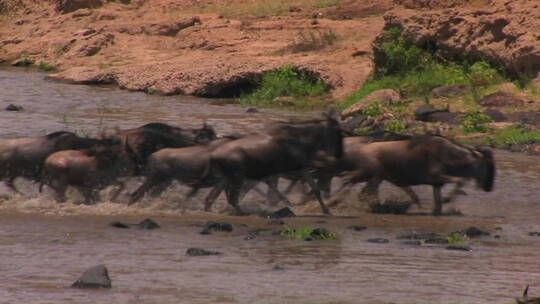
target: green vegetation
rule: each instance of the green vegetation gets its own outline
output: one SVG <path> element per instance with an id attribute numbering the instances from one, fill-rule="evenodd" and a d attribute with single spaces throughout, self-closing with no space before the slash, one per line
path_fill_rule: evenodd
<path id="1" fill-rule="evenodd" d="M 435 87 L 457 84 L 468 84 L 475 95 L 474 101 L 478 100 L 484 89 L 500 82 L 504 79 L 499 72 L 487 62 L 482 61 L 457 63 L 445 61 L 437 56 L 427 47 L 423 49 L 419 47 L 399 28 L 391 28 L 384 33 L 378 48 L 374 50 L 374 59 L 375 69 L 374 73 L 359 90 L 347 97 L 338 104 L 339 108 L 344 108 L 356 102 L 370 93 L 380 89 L 393 89 L 406 98 L 427 97 Z"/>
<path id="2" fill-rule="evenodd" d="M 448 243 L 450 246 L 463 247 L 468 247 L 469 245 L 467 237 L 457 232 L 451 232 L 453 233 L 449 233 L 447 237 Z"/>
<path id="3" fill-rule="evenodd" d="M 495 130 L 493 136 L 484 138 L 484 143 L 489 144 L 489 143 L 500 144 L 516 144 L 523 143 L 531 141 L 540 141 L 540 130 L 529 130 L 522 125 L 516 124 L 501 129 Z"/>
<path id="4" fill-rule="evenodd" d="M 38 65 L 38 69 L 42 70 L 47 72 L 56 70 L 56 66 L 53 65 L 44 61 L 40 61 Z"/>
<path id="5" fill-rule="evenodd" d="M 466 133 L 485 132 L 489 131 L 489 126 L 488 124 L 492 121 L 491 117 L 477 110 L 471 110 L 466 112 L 464 117 L 459 120 L 460 125 L 463 132 Z"/>
<path id="6" fill-rule="evenodd" d="M 321 101 L 316 100 L 316 97 L 319 97 L 329 91 L 327 86 L 321 79 L 316 79 L 307 73 L 298 71 L 291 65 L 286 65 L 276 70 L 265 72 L 257 83 L 257 89 L 250 93 L 245 93 L 240 96 L 240 103 L 245 106 L 258 106 L 267 107 L 283 105 L 298 109 L 309 109 L 309 107 L 315 107 L 322 105 Z M 290 104 L 281 104 L 276 101 L 276 97 L 289 96 L 294 97 L 286 101 Z"/>
<path id="7" fill-rule="evenodd" d="M 384 122 L 384 128 L 386 131 L 390 131 L 396 133 L 402 133 L 404 132 L 406 128 L 406 124 L 402 121 L 395 119 L 391 119 Z"/>
<path id="8" fill-rule="evenodd" d="M 154 95 L 156 92 L 157 91 L 153 88 L 147 88 L 145 91 L 146 93 L 150 95 Z"/>
<path id="9" fill-rule="evenodd" d="M 22 66 L 26 66 L 31 65 L 34 63 L 32 59 L 30 59 L 28 53 L 24 52 L 22 52 L 19 57 L 17 61 L 18 61 L 18 65 Z"/>
<path id="10" fill-rule="evenodd" d="M 291 239 L 300 240 L 306 239 L 308 237 L 312 237 L 312 238 L 321 240 L 336 239 L 336 234 L 328 231 L 322 228 L 303 227 L 293 228 L 289 225 L 285 225 L 284 229 L 281 231 L 281 235 L 287 237 Z"/>

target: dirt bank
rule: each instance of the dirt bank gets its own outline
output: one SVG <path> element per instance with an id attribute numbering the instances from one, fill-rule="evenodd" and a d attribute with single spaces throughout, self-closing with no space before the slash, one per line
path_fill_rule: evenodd
<path id="1" fill-rule="evenodd" d="M 9 63 L 17 59 L 29 59 L 38 64 L 42 61 L 58 68 L 52 78 L 79 83 L 115 83 L 124 88 L 168 94 L 185 94 L 203 96 L 233 96 L 252 84 L 252 80 L 265 71 L 290 63 L 323 79 L 333 88 L 333 97 L 341 97 L 359 88 L 371 71 L 371 43 L 384 27 L 383 14 L 392 9 L 392 13 L 385 18 L 387 23 L 399 23 L 412 32 L 417 28 L 418 38 L 430 35 L 444 44 L 464 36 L 477 19 L 488 19 L 480 31 L 486 35 L 479 35 L 476 51 L 494 54 L 514 67 L 538 67 L 534 63 L 523 65 L 526 60 L 538 61 L 538 41 L 524 44 L 523 39 L 533 39 L 540 31 L 532 19 L 533 3 L 505 5 L 501 3 L 489 10 L 469 11 L 468 7 L 487 6 L 483 1 L 475 1 L 464 4 L 459 1 L 355 1 L 296 1 L 274 4 L 266 14 L 260 13 L 264 0 L 259 8 L 243 0 L 223 1 L 187 1 L 157 0 L 119 1 L 81 0 L 68 2 L 59 0 L 49 1 L 20 0 L 11 2 L 0 1 L 1 20 L 0 27 L 0 60 Z M 437 9 L 459 5 L 447 18 L 449 22 L 423 22 L 448 14 Z M 445 37 L 430 34 L 438 31 L 437 27 L 447 28 Z M 511 28 L 511 34 L 500 37 L 497 33 L 504 33 Z M 513 47 L 499 53 L 509 42 Z M 512 15 L 504 19 L 498 17 L 502 14 Z M 490 40 L 490 32 L 497 37 Z M 464 21 L 455 23 L 456 18 Z"/>

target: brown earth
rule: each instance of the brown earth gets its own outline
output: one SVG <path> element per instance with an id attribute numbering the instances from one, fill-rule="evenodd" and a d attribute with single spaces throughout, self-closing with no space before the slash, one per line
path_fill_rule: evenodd
<path id="1" fill-rule="evenodd" d="M 307 5 L 289 6 L 289 12 L 282 15 L 257 17 L 243 16 L 228 18 L 216 13 L 198 13 L 211 4 L 215 6 L 248 3 L 244 0 L 219 1 L 203 0 L 178 1 L 166 0 L 103 1 L 99 0 L 52 1 L 18 0 L 13 2 L 0 0 L 0 12 L 4 11 L 0 23 L 0 61 L 11 62 L 25 53 L 36 63 L 43 61 L 54 65 L 59 69 L 51 78 L 78 83 L 115 83 L 125 89 L 151 91 L 163 94 L 185 94 L 203 96 L 231 96 L 247 86 L 263 72 L 290 63 L 321 78 L 331 86 L 334 98 L 339 98 L 359 88 L 372 70 L 372 43 L 384 26 L 399 25 L 414 34 L 415 39 L 435 39 L 447 53 L 452 54 L 468 51 L 505 63 L 508 67 L 521 71 L 536 71 L 540 69 L 540 11 L 537 0 L 508 4 L 495 2 L 488 5 L 486 1 L 430 1 L 408 0 L 363 1 L 343 0 L 332 6 L 317 9 Z M 460 6 L 451 10 L 438 10 L 442 8 Z"/>

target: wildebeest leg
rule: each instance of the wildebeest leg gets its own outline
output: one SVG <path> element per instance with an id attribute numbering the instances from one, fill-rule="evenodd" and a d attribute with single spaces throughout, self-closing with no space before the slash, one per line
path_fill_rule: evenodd
<path id="1" fill-rule="evenodd" d="M 201 188 L 201 186 L 197 185 L 193 185 L 195 186 L 192 186 L 189 192 L 185 195 L 184 200 L 185 201 L 189 201 L 192 197 L 196 195 Z"/>
<path id="2" fill-rule="evenodd" d="M 268 186 L 268 193 L 272 193 L 275 198 L 276 198 L 276 202 L 272 205 L 275 205 L 277 202 L 282 201 L 288 206 L 292 206 L 292 205 L 286 196 L 281 193 L 277 188 L 277 183 L 270 182 L 267 180 L 265 182 Z"/>
<path id="3" fill-rule="evenodd" d="M 274 191 L 274 189 L 277 189 L 279 181 L 279 176 L 273 176 L 268 178 L 267 179 L 266 177 L 265 182 L 268 186 L 267 195 L 267 201 L 270 205 L 275 206 L 282 198 L 279 192 Z"/>
<path id="4" fill-rule="evenodd" d="M 19 192 L 14 183 L 17 176 L 10 176 L 8 180 L 5 182 L 6 186 L 12 190 L 13 192 L 18 193 L 20 193 Z"/>
<path id="5" fill-rule="evenodd" d="M 167 179 L 169 180 L 164 180 L 160 181 L 154 185 L 154 186 L 150 191 L 150 196 L 152 197 L 156 197 L 160 195 L 164 191 L 171 185 L 172 181 L 171 179 Z"/>
<path id="6" fill-rule="evenodd" d="M 442 214 L 442 198 L 441 191 L 442 185 L 433 185 L 433 192 L 434 204 L 433 215 L 434 215 L 438 216 Z"/>
<path id="7" fill-rule="evenodd" d="M 401 189 L 410 197 L 412 204 L 416 204 L 420 207 L 421 207 L 420 200 L 418 196 L 410 187 L 406 186 L 402 186 Z"/>
<path id="8" fill-rule="evenodd" d="M 128 201 L 128 206 L 131 205 L 136 202 L 145 195 L 146 192 L 148 191 L 157 184 L 152 178 L 147 178 L 143 184 L 133 193 L 132 193 L 129 203 Z"/>
<path id="9" fill-rule="evenodd" d="M 225 186 L 223 182 L 221 182 L 214 186 L 205 199 L 205 205 L 204 210 L 208 212 L 214 202 L 221 193 L 223 191 L 224 187 Z"/>
<path id="10" fill-rule="evenodd" d="M 290 184 L 287 187 L 284 192 L 284 194 L 289 194 L 292 190 L 294 187 L 295 186 L 296 186 L 299 181 L 300 180 L 294 179 L 296 180 L 291 180 Z"/>
<path id="11" fill-rule="evenodd" d="M 321 209 L 324 214 L 326 214 L 330 215 L 330 212 L 327 206 L 325 205 L 319 189 L 316 183 L 313 179 L 311 175 L 307 171 L 303 170 L 302 173 L 302 178 L 308 183 L 316 197 L 320 205 Z"/>
<path id="12" fill-rule="evenodd" d="M 116 200 L 119 195 L 125 188 L 125 183 L 123 182 L 118 182 L 119 187 L 113 194 L 110 200 L 112 201 L 116 201 Z"/>
<path id="13" fill-rule="evenodd" d="M 458 195 L 462 194 L 466 194 L 462 189 L 462 188 L 465 184 L 465 181 L 460 181 L 456 182 L 454 187 L 453 189 L 446 198 L 443 198 L 443 204 L 452 202 L 457 196 Z"/>
<path id="14" fill-rule="evenodd" d="M 330 198 L 331 196 L 331 184 L 333 176 L 329 174 L 320 174 L 318 178 L 317 183 L 319 187 L 319 188 L 323 193 L 324 198 Z"/>
<path id="15" fill-rule="evenodd" d="M 65 202 L 66 198 L 65 197 L 65 193 L 67 189 L 67 185 L 62 183 L 61 183 L 57 185 L 50 185 L 51 188 L 55 191 L 55 195 L 57 202 L 61 202 L 59 203 Z"/>
<path id="16" fill-rule="evenodd" d="M 92 205 L 99 201 L 99 197 L 98 190 L 93 189 L 90 187 L 78 187 L 78 189 L 83 195 L 85 199 L 85 202 L 83 202 L 87 205 Z"/>
<path id="17" fill-rule="evenodd" d="M 231 205 L 235 208 L 235 214 L 238 215 L 242 215 L 243 213 L 239 206 L 239 197 L 241 188 L 243 183 L 241 179 L 233 178 L 235 179 L 230 179 L 228 180 L 225 188 L 228 202 Z"/>

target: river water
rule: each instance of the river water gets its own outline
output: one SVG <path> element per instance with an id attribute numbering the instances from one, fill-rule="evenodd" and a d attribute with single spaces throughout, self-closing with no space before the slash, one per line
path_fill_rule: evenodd
<path id="1" fill-rule="evenodd" d="M 530 295 L 540 295 L 540 237 L 527 234 L 540 231 L 540 158 L 496 151 L 498 175 L 494 192 L 484 193 L 470 186 L 465 189 L 468 194 L 446 208 L 455 208 L 465 215 L 434 217 L 423 214 L 431 210 L 430 187 L 415 187 L 423 203 L 422 209 L 412 209 L 414 215 L 377 215 L 366 213 L 358 201 L 335 207 L 333 217 L 318 216 L 319 210 L 316 203 L 294 208 L 305 216 L 284 220 L 291 226 L 324 226 L 338 235 L 336 240 L 304 242 L 265 232 L 252 239 L 244 239 L 251 229 L 279 229 L 266 219 L 255 216 L 235 217 L 225 215 L 226 205 L 221 198 L 212 214 L 199 211 L 200 197 L 192 202 L 182 202 L 178 193 L 185 190 L 177 185 L 160 198 L 150 199 L 133 206 L 105 201 L 94 206 L 77 205 L 71 202 L 58 204 L 52 200 L 50 193 L 38 194 L 34 184 L 24 181 L 16 181 L 25 193 L 0 202 L 0 270 L 4 279 L 0 287 L 0 303 L 387 303 L 509 303 L 530 283 Z M 154 96 L 107 87 L 71 85 L 44 81 L 44 74 L 3 67 L 0 71 L 0 109 L 11 103 L 24 106 L 23 112 L 0 111 L 0 138 L 39 135 L 58 130 L 69 130 L 91 135 L 110 127 L 134 127 L 150 121 L 159 121 L 187 127 L 198 127 L 205 121 L 214 126 L 219 133 L 256 131 L 269 121 L 292 116 L 284 112 L 268 111 L 248 115 L 240 106 L 181 96 Z M 477 240 L 468 240 L 473 252 L 446 250 L 443 245 L 410 246 L 395 238 L 402 231 L 430 231 L 444 234 L 474 225 L 492 234 Z M 81 290 L 68 287 L 88 268 L 97 264 L 106 264 L 114 286 L 109 290 Z M 156 230 L 118 229 L 108 226 L 113 221 L 136 223 L 149 216 L 160 224 L 161 228 Z M 233 223 L 234 231 L 200 235 L 201 226 L 210 219 Z M 192 246 L 223 252 L 218 256 L 188 257 L 185 253 Z M 374 237 L 388 238 L 390 243 L 376 244 L 365 241 Z M 259 197 L 250 193 L 243 204 L 255 204 Z M 351 225 L 366 225 L 368 229 L 361 231 L 346 229 Z M 385 195 L 400 195 L 399 191 L 386 187 Z M 1 187 L 0 194 L 8 194 L 7 189 Z"/>

